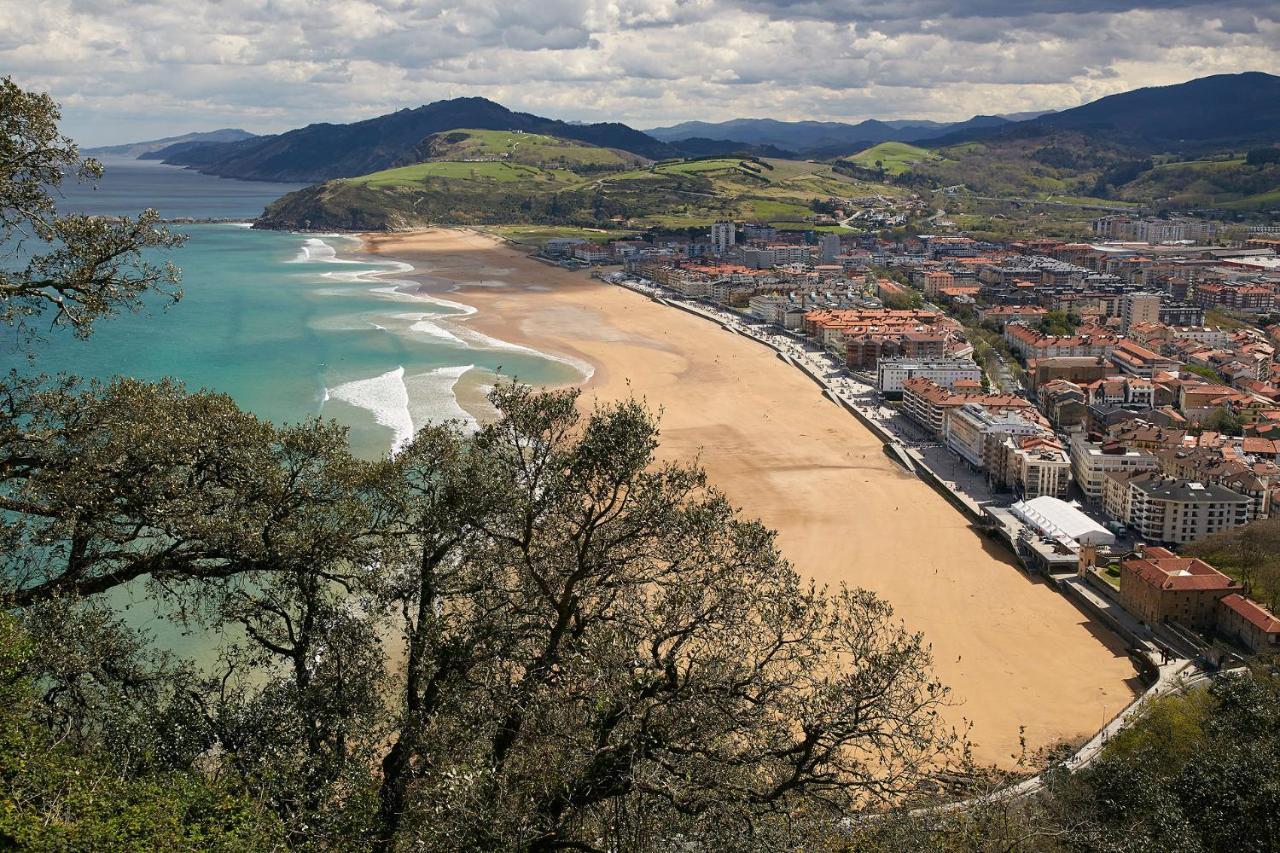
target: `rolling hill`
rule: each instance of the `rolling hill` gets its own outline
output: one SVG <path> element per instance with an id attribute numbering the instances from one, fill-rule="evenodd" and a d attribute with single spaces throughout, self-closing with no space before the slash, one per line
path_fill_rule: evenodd
<path id="1" fill-rule="evenodd" d="M 355 176 L 420 162 L 430 155 L 422 146 L 429 135 L 461 128 L 525 131 L 625 151 L 651 160 L 674 155 L 674 148 L 619 123 L 575 124 L 512 111 L 485 98 L 459 98 L 430 104 L 350 124 L 316 124 L 280 134 L 227 143 L 182 143 L 147 155 L 170 164 L 188 166 L 207 174 L 241 179 L 308 182 Z"/>
<path id="2" fill-rule="evenodd" d="M 901 175 L 923 164 L 942 160 L 943 156 L 927 149 L 900 142 L 884 142 L 861 151 L 838 162 L 849 163 L 859 168 L 888 175 Z"/>
<path id="3" fill-rule="evenodd" d="M 327 182 L 282 197 L 264 212 L 258 227 L 310 230 L 391 230 L 434 224 L 524 224 L 684 228 L 703 225 L 720 218 L 733 217 L 804 226 L 815 201 L 884 193 L 886 189 L 842 175 L 826 164 L 759 158 L 727 157 L 666 161 L 638 167 L 623 153 L 544 136 L 532 140 L 518 133 L 503 137 L 470 129 L 436 134 L 426 145 L 437 157 L 425 162 Z"/>

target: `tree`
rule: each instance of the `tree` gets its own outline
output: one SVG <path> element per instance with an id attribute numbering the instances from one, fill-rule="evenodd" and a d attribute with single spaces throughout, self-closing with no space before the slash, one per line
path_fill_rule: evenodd
<path id="1" fill-rule="evenodd" d="M 34 640 L 11 616 L 0 614 L 0 842 L 5 848 L 35 850 L 148 849 L 161 848 L 223 850 L 268 849 L 280 843 L 281 827 L 270 813 L 224 784 L 193 774 L 145 770 L 121 777 L 113 760 L 70 742 L 39 722 L 41 704 L 30 664 L 36 652 Z"/>
<path id="2" fill-rule="evenodd" d="M 643 405 L 631 400 L 581 414 L 577 394 L 503 386 L 491 396 L 500 417 L 470 436 L 454 424 L 429 427 L 396 459 L 365 463 L 350 456 L 345 430 L 319 420 L 280 428 L 241 411 L 224 394 L 188 392 L 175 382 L 49 380 L 12 374 L 0 381 L 0 600 L 28 638 L 13 680 L 1 682 L 0 731 L 18 741 L 0 741 L 1 829 L 17 844 L 52 826 L 52 847 L 262 847 L 280 844 L 337 848 L 666 849 L 685 842 L 749 850 L 828 836 L 847 813 L 906 797 L 946 760 L 955 738 L 937 719 L 948 693 L 929 674 L 929 650 L 870 592 L 842 589 L 832 595 L 803 581 L 777 552 L 771 531 L 739 515 L 696 466 L 657 462 L 658 425 Z M 9 237 L 28 226 L 55 248 L 4 280 L 0 305 L 16 325 L 56 305 L 55 321 L 88 336 L 95 319 L 137 304 L 166 280 L 139 253 L 173 244 L 160 228 L 57 216 L 48 191 L 76 151 L 56 133 L 56 109 L 6 82 L 5 170 Z M 164 616 L 221 637 L 222 652 L 207 668 L 175 658 L 121 618 L 110 597 L 124 588 L 146 595 Z M 403 639 L 403 652 L 386 648 L 388 631 Z"/>
<path id="3" fill-rule="evenodd" d="M 868 592 L 843 590 L 831 597 L 803 582 L 776 552 L 770 531 L 739 516 L 694 466 L 654 463 L 658 431 L 648 411 L 634 401 L 601 408 L 582 421 L 575 392 L 538 393 L 511 385 L 493 393 L 500 419 L 468 439 L 453 427 L 428 428 L 398 460 L 404 483 L 392 498 L 403 525 L 385 599 L 403 615 L 406 667 L 397 735 L 382 764 L 381 844 L 386 849 L 409 841 L 426 849 L 491 848 L 551 849 L 644 848 L 683 836 L 746 846 L 776 818 L 801 810 L 830 819 L 909 792 L 952 743 L 935 716 L 947 692 L 927 675 L 928 649 L 891 620 L 891 609 Z"/>
<path id="4" fill-rule="evenodd" d="M 1204 428 L 1230 435 L 1238 435 L 1242 433 L 1245 421 L 1242 417 L 1231 409 L 1226 407 L 1220 407 L 1211 412 L 1203 423 Z"/>
<path id="5" fill-rule="evenodd" d="M 1280 163 L 1280 148 L 1274 147 L 1253 149 L 1247 152 L 1246 159 L 1246 164 L 1250 166 L 1262 166 Z"/>
<path id="6" fill-rule="evenodd" d="M 67 171 L 80 180 L 96 180 L 103 174 L 100 162 L 80 158 L 75 144 L 58 132 L 59 110 L 48 95 L 25 92 L 7 77 L 0 79 L 0 248 L 19 263 L 0 266 L 0 321 L 32 335 L 31 322 L 53 310 L 52 325 L 71 327 L 78 336 L 87 337 L 95 320 L 123 309 L 139 309 L 146 294 L 155 293 L 175 302 L 180 298 L 177 269 L 170 264 L 157 265 L 144 258 L 144 249 L 177 247 L 184 240 L 161 227 L 155 210 L 144 211 L 138 218 L 111 219 L 74 214 L 58 215 L 52 191 L 60 185 Z"/>

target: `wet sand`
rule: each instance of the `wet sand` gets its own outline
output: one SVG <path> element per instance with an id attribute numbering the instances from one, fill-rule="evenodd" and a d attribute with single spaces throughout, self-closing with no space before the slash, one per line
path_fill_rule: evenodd
<path id="1" fill-rule="evenodd" d="M 1028 750 L 1089 736 L 1132 699 L 1138 684 L 1119 638 L 1094 623 L 1046 584 L 1023 575 L 1004 548 L 972 531 L 962 515 L 919 479 L 904 472 L 883 453 L 880 442 L 851 416 L 823 397 L 814 383 L 762 345 L 634 293 L 533 259 L 491 236 L 470 231 L 437 229 L 365 238 L 367 251 L 412 263 L 437 294 L 441 278 L 459 283 L 447 297 L 478 308 L 466 321 L 486 334 L 593 364 L 584 399 L 610 400 L 634 394 L 661 412 L 662 456 L 685 459 L 697 456 L 713 482 L 749 514 L 777 530 L 780 547 L 800 572 L 832 586 L 842 583 L 872 589 L 890 602 L 909 628 L 922 631 L 932 646 L 937 675 L 952 688 L 957 704 L 948 714 L 957 727 L 970 723 L 975 759 L 1010 766 L 1024 732 Z"/>

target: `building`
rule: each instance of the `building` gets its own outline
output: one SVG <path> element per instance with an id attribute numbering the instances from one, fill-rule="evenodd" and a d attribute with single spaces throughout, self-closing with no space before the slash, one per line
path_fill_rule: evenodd
<path id="1" fill-rule="evenodd" d="M 1084 428 L 1088 399 L 1084 390 L 1077 384 L 1064 380 L 1053 380 L 1039 387 L 1037 393 L 1043 410 L 1054 428 L 1062 432 L 1075 432 Z"/>
<path id="2" fill-rule="evenodd" d="M 727 254 L 730 248 L 736 244 L 736 224 L 729 221 L 717 221 L 711 225 L 710 237 L 713 253 L 718 256 L 723 256 Z"/>
<path id="3" fill-rule="evenodd" d="M 1006 437 L 1028 437 L 1037 435 L 1042 431 L 1040 426 L 1015 414 L 998 414 L 977 403 L 965 403 L 947 411 L 944 420 L 944 439 L 947 447 L 975 468 L 992 468 L 995 461 L 1002 461 L 997 455 Z M 997 479 L 1005 480 L 997 474 Z"/>
<path id="4" fill-rule="evenodd" d="M 826 233 L 821 238 L 819 242 L 819 253 L 822 264 L 830 264 L 835 263 L 841 252 L 841 244 L 839 235 L 832 233 Z"/>
<path id="5" fill-rule="evenodd" d="M 1121 313 L 1122 329 L 1128 331 L 1132 326 L 1142 323 L 1160 323 L 1161 295 L 1153 293 L 1140 292 L 1127 294 L 1121 299 Z"/>
<path id="6" fill-rule="evenodd" d="M 1113 364 L 1107 359 L 1094 356 L 1078 357 L 1067 356 L 1032 359 L 1027 361 L 1027 373 L 1033 384 L 1037 388 L 1051 381 L 1064 380 L 1080 385 L 1085 385 L 1111 375 L 1115 369 Z"/>
<path id="7" fill-rule="evenodd" d="M 1103 480 L 1103 507 L 1108 516 L 1132 528 L 1136 534 L 1150 542 L 1184 545 L 1219 531 L 1249 523 L 1252 502 L 1250 498 L 1221 486 L 1167 477 L 1155 472 L 1136 474 L 1111 472 Z"/>
<path id="8" fill-rule="evenodd" d="M 610 252 L 608 248 L 594 243 L 587 242 L 578 244 L 573 248 L 573 258 L 589 264 L 596 264 L 605 263 L 610 260 Z"/>
<path id="9" fill-rule="evenodd" d="M 977 364 L 969 359 L 942 359 L 930 361 L 899 357 L 880 358 L 877 364 L 877 387 L 883 395 L 901 395 L 906 381 L 916 377 L 927 379 L 948 390 L 955 390 L 957 382 L 980 382 L 983 373 Z"/>
<path id="10" fill-rule="evenodd" d="M 1119 370 L 1133 376 L 1149 378 L 1160 372 L 1174 372 L 1182 365 L 1177 361 L 1163 356 L 1126 338 L 1121 338 L 1114 346 L 1109 357 Z"/>
<path id="11" fill-rule="evenodd" d="M 1238 593 L 1230 593 L 1218 601 L 1217 631 L 1256 654 L 1280 652 L 1280 619 L 1256 602 Z"/>
<path id="12" fill-rule="evenodd" d="M 1071 462 L 1068 454 L 1056 437 L 1048 433 L 1041 432 L 1031 436 L 1007 436 L 1000 449 L 1001 457 L 995 466 L 1002 483 L 1029 498 L 1045 496 L 1063 497 L 1067 494 L 1071 480 Z"/>
<path id="13" fill-rule="evenodd" d="M 1179 557 L 1165 548 L 1151 547 L 1122 562 L 1120 578 L 1120 599 L 1123 606 L 1133 615 L 1149 625 L 1155 626 L 1171 621 L 1202 631 L 1209 631 L 1217 625 L 1219 600 L 1232 593 L 1238 593 L 1240 584 L 1199 559 Z"/>
<path id="14" fill-rule="evenodd" d="M 1011 508 L 1014 515 L 1042 535 L 1057 539 L 1070 539 L 1079 545 L 1110 546 L 1116 541 L 1116 536 L 1089 517 L 1076 506 L 1054 497 L 1042 496 L 1015 503 Z"/>
<path id="15" fill-rule="evenodd" d="M 1001 331 L 1009 323 L 1016 322 L 1031 325 L 1038 323 L 1048 313 L 1048 309 L 1034 305 L 999 305 L 982 309 L 979 313 L 980 320 L 984 323 L 989 323 Z"/>
<path id="16" fill-rule="evenodd" d="M 1128 449 L 1121 443 L 1113 441 L 1100 444 L 1089 442 L 1083 434 L 1076 434 L 1069 445 L 1073 477 L 1090 504 L 1100 504 L 1103 498 L 1104 479 L 1111 473 L 1139 473 L 1158 470 L 1159 464 L 1155 456 L 1146 450 Z"/>
<path id="17" fill-rule="evenodd" d="M 903 411 L 910 418 L 922 426 L 933 436 L 940 439 L 945 439 L 947 424 L 947 413 L 966 404 L 976 404 L 983 409 L 1000 413 L 1022 410 L 1033 411 L 1034 407 L 1030 401 L 1016 395 L 961 393 L 950 391 L 923 377 L 916 377 L 903 382 Z"/>

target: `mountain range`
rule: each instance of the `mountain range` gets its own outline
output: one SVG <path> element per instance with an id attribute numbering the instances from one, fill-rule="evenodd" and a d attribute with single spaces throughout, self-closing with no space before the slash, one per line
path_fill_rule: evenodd
<path id="1" fill-rule="evenodd" d="M 886 121 L 871 119 L 855 124 L 819 121 L 781 121 L 770 119 L 737 119 L 716 123 L 692 121 L 646 131 L 650 136 L 678 146 L 687 139 L 696 138 L 774 147 L 797 152 L 809 156 L 820 155 L 837 156 L 850 153 L 885 141 L 922 142 L 952 133 L 999 127 L 1017 121 L 1007 117 L 978 115 L 963 122 L 943 123 L 921 120 L 904 120 Z"/>
<path id="2" fill-rule="evenodd" d="M 1188 153 L 1221 145 L 1274 144 L 1280 137 L 1280 77 L 1260 72 L 1208 76 L 1176 85 L 1142 88 L 1102 98 L 1082 106 L 991 129 L 957 128 L 932 140 L 934 146 L 977 140 L 1048 135 L 1057 132 L 1080 132 L 1105 136 L 1108 141 L 1151 151 L 1172 150 Z"/>
<path id="3" fill-rule="evenodd" d="M 315 124 L 283 133 L 229 141 L 190 138 L 140 155 L 223 177 L 257 180 L 316 182 L 360 175 L 428 160 L 423 144 L 430 135 L 462 128 L 537 133 L 623 151 L 653 160 L 684 156 L 719 156 L 733 154 L 834 159 L 886 141 L 909 142 L 935 149 L 962 142 L 1025 138 L 1072 132 L 1145 153 L 1206 150 L 1233 144 L 1271 144 L 1280 138 L 1280 77 L 1258 72 L 1208 77 L 1173 86 L 1146 88 L 1107 97 L 1080 107 L 1031 117 L 982 115 L 954 124 L 918 121 L 784 122 L 767 119 L 740 119 L 719 123 L 689 122 L 644 133 L 620 123 L 580 124 L 515 112 L 485 98 L 471 97 L 442 101 L 349 124 Z"/>
<path id="4" fill-rule="evenodd" d="M 180 144 L 197 143 L 214 143 L 235 142 L 256 137 L 251 133 L 241 129 L 225 128 L 207 132 L 195 132 L 152 140 L 86 149 L 83 153 L 89 156 L 97 157 L 108 156 L 136 159 L 148 154 Z"/>
<path id="5" fill-rule="evenodd" d="M 513 111 L 485 98 L 467 97 L 437 102 L 350 124 L 314 124 L 288 132 L 227 143 L 185 142 L 145 155 L 168 163 L 192 167 L 203 173 L 232 178 L 294 182 L 314 182 L 361 175 L 425 160 L 422 142 L 432 134 L 463 128 L 490 130 L 515 130 L 543 134 L 629 152 L 652 160 L 677 155 L 676 149 L 620 123 L 576 124 Z"/>

